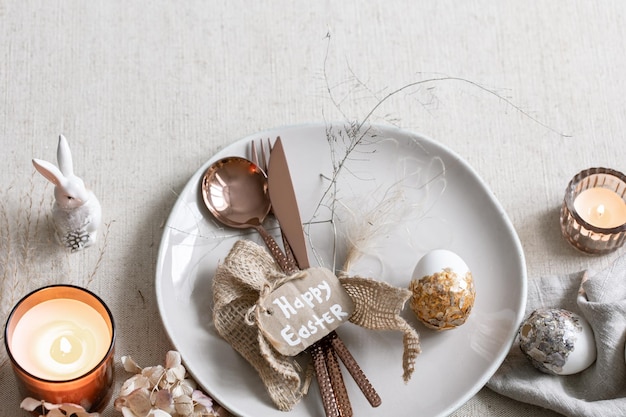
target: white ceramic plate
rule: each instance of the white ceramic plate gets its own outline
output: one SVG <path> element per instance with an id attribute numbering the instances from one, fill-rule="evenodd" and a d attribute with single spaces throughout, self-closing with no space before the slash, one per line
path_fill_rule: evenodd
<path id="1" fill-rule="evenodd" d="M 521 244 L 507 216 L 488 188 L 469 165 L 450 150 L 430 139 L 391 127 L 371 126 L 359 146 L 349 154 L 336 184 L 337 267 L 341 267 L 347 248 L 345 233 L 357 233 L 365 223 L 377 225 L 360 246 L 363 254 L 350 268 L 351 272 L 383 280 L 400 287 L 408 286 L 414 265 L 427 250 L 446 247 L 460 255 L 473 271 L 477 293 L 475 305 L 468 322 L 455 330 L 437 333 L 422 326 L 408 310 L 405 315 L 421 335 L 422 353 L 418 356 L 414 375 L 407 385 L 402 380 L 402 339 L 399 333 L 369 331 L 350 324 L 343 325 L 338 332 L 383 399 L 380 407 L 372 409 L 346 372 L 345 377 L 355 416 L 447 416 L 478 392 L 505 359 L 523 315 L 526 301 L 526 270 Z M 332 229 L 329 222 L 329 194 L 323 197 L 333 173 L 333 160 L 342 161 L 346 145 L 351 139 L 341 124 L 330 125 L 312 124 L 265 131 L 236 142 L 215 155 L 193 175 L 179 197 L 166 224 L 159 253 L 156 275 L 156 291 L 162 320 L 174 346 L 182 355 L 189 371 L 205 391 L 236 415 L 247 417 L 287 415 L 275 408 L 255 372 L 215 331 L 212 325 L 212 277 L 219 261 L 223 259 L 237 239 L 248 238 L 261 242 L 254 232 L 225 229 L 215 222 L 203 205 L 200 190 L 201 177 L 209 164 L 225 156 L 246 156 L 250 141 L 281 136 L 288 158 L 303 221 L 309 223 L 312 262 L 332 266 Z M 324 415 L 317 387 L 314 383 L 309 395 L 288 414 L 293 417 Z"/>

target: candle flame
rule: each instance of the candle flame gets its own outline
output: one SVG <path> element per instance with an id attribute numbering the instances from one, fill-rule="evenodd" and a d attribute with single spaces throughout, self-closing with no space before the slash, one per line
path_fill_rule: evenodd
<path id="1" fill-rule="evenodd" d="M 59 347 L 60 351 L 64 354 L 69 354 L 72 350 L 72 345 L 66 337 L 62 337 L 60 341 L 60 345 Z"/>
<path id="2" fill-rule="evenodd" d="M 597 206 L 596 210 L 598 217 L 602 217 L 604 215 L 605 211 L 605 206 L 602 204 L 601 204 Z"/>
<path id="3" fill-rule="evenodd" d="M 79 362 L 83 355 L 84 347 L 83 345 L 86 341 L 86 335 L 79 333 L 77 334 L 70 334 L 62 335 L 55 340 L 52 345 L 50 351 L 50 357 L 55 361 L 61 364 L 70 364 Z"/>

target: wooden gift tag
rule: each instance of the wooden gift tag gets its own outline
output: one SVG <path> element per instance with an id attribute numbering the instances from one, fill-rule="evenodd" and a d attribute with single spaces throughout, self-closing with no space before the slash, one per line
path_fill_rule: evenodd
<path id="1" fill-rule="evenodd" d="M 354 302 L 341 285 L 337 277 L 329 270 L 325 268 L 310 268 L 301 272 L 306 275 L 299 279 L 294 279 L 280 286 L 267 296 L 262 304 L 263 308 L 259 314 L 259 327 L 266 338 L 279 353 L 288 356 L 296 355 L 327 335 L 348 320 L 354 309 Z"/>

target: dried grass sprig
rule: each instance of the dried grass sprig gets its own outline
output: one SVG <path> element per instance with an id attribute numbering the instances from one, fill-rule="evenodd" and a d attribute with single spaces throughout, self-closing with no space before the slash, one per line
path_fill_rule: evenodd
<path id="1" fill-rule="evenodd" d="M 85 282 L 85 286 L 89 287 L 92 284 L 104 258 L 104 257 L 108 243 L 109 237 L 110 232 L 113 221 L 104 224 L 104 231 L 103 235 L 102 242 L 99 247 L 99 254 L 92 271 L 88 276 Z"/>
<path id="2" fill-rule="evenodd" d="M 350 171 L 349 164 L 358 154 L 363 155 L 363 144 L 377 141 L 376 133 L 372 131 L 371 119 L 375 117 L 384 104 L 402 93 L 411 94 L 427 85 L 453 82 L 466 84 L 483 92 L 516 111 L 534 123 L 562 137 L 571 136 L 556 129 L 531 114 L 512 100 L 477 82 L 462 77 L 439 75 L 410 82 L 390 91 L 386 89 L 374 90 L 349 67 L 350 77 L 339 82 L 331 82 L 329 71 L 329 61 L 332 35 L 328 32 L 325 38 L 327 43 L 323 61 L 322 74 L 325 96 L 329 98 L 332 105 L 344 119 L 343 129 L 333 129 L 332 123 L 327 125 L 326 136 L 331 149 L 330 154 L 333 172 L 327 180 L 329 184 L 324 190 L 312 217 L 307 223 L 306 231 L 310 241 L 310 225 L 320 222 L 322 209 L 329 209 L 331 218 L 325 221 L 332 225 L 333 230 L 337 230 L 338 181 L 343 172 Z M 364 99 L 374 100 L 374 104 L 367 110 L 364 116 L 357 120 L 352 119 L 344 108 L 347 103 L 351 105 Z M 392 201 L 383 201 L 369 213 L 358 213 L 358 217 L 374 216 L 377 220 L 381 218 L 381 208 Z M 364 244 L 367 239 L 375 235 L 374 231 L 366 231 L 361 237 L 351 241 L 351 244 Z M 399 119 L 386 113 L 382 118 L 391 125 L 398 125 Z M 359 250 L 353 247 L 348 249 L 349 257 Z M 313 252 L 321 263 L 321 258 L 313 247 Z M 335 233 L 335 249 L 337 245 L 337 233 Z M 445 176 L 445 166 L 440 174 Z M 352 262 L 349 258 L 348 265 Z"/>

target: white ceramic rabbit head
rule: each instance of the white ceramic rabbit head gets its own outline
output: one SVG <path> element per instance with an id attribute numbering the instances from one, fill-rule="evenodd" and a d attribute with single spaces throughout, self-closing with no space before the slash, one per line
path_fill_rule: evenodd
<path id="1" fill-rule="evenodd" d="M 85 187 L 83 180 L 74 174 L 72 157 L 68 142 L 64 136 L 60 134 L 57 150 L 58 169 L 53 163 L 37 159 L 32 160 L 33 164 L 38 172 L 55 185 L 55 205 L 53 211 L 53 218 L 60 243 L 74 250 L 78 250 L 88 246 L 95 242 L 101 216 L 101 210 L 99 202 L 93 193 Z"/>

